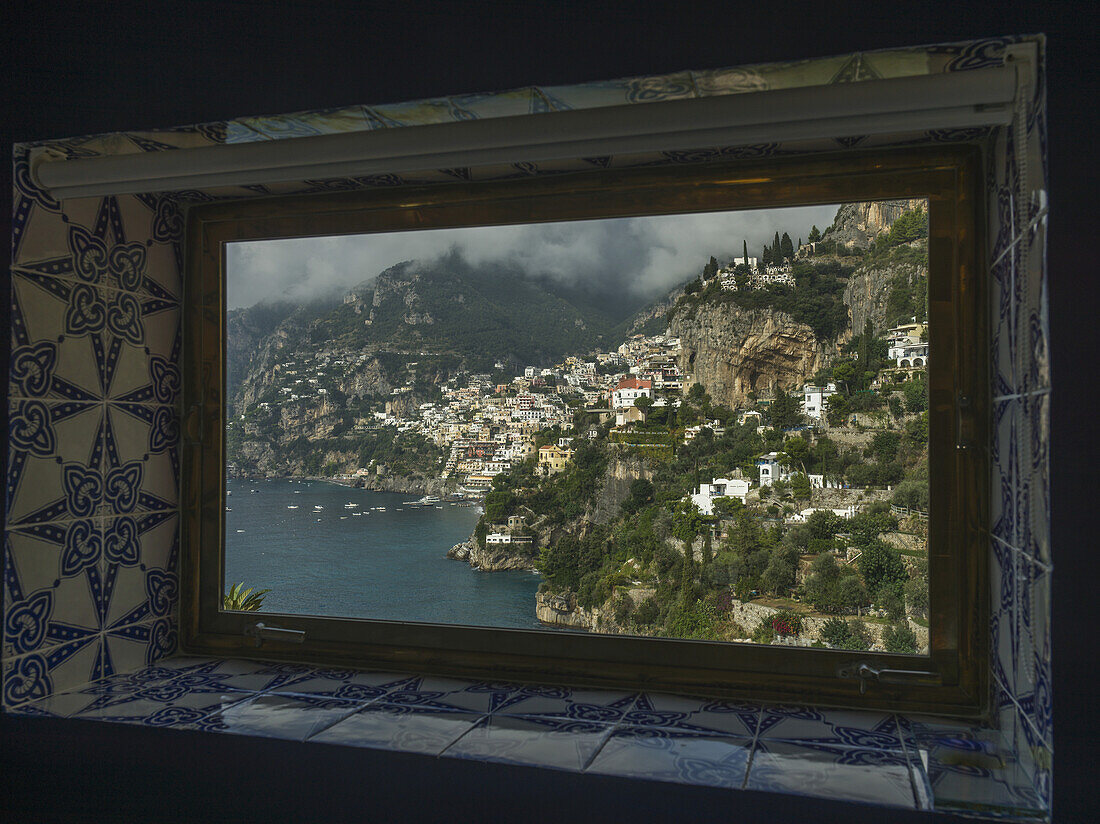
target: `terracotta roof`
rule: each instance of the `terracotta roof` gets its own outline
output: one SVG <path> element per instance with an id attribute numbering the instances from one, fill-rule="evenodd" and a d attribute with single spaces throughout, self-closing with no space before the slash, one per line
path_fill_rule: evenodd
<path id="1" fill-rule="evenodd" d="M 635 378 L 625 378 L 619 382 L 614 391 L 618 391 L 624 389 L 652 389 L 652 382 L 649 380 L 643 380 Z"/>

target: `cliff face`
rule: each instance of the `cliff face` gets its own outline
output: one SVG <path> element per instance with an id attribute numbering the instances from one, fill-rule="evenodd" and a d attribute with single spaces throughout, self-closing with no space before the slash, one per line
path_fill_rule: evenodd
<path id="1" fill-rule="evenodd" d="M 534 570 L 537 557 L 537 551 L 533 553 L 521 553 L 501 545 L 486 546 L 483 550 L 472 537 L 469 541 L 454 545 L 446 554 L 448 558 L 465 561 L 475 568 L 485 571 L 518 570 Z"/>
<path id="2" fill-rule="evenodd" d="M 634 481 L 643 479 L 652 480 L 656 474 L 654 469 L 648 465 L 637 455 L 614 455 L 609 460 L 603 483 L 585 519 L 595 524 L 606 525 L 616 518 L 623 502 L 629 495 L 631 486 Z"/>
<path id="3" fill-rule="evenodd" d="M 927 267 L 915 263 L 892 262 L 884 264 L 871 264 L 860 266 L 849 278 L 843 296 L 844 303 L 849 307 L 851 319 L 851 329 L 858 333 L 862 333 L 867 319 L 871 320 L 876 334 L 884 331 L 888 325 L 886 318 L 888 305 L 887 301 L 893 285 L 900 276 L 910 286 L 920 277 L 927 275 Z"/>
<path id="4" fill-rule="evenodd" d="M 926 201 L 922 199 L 911 199 L 907 200 L 890 200 L 844 204 L 840 206 L 827 238 L 848 245 L 854 244 L 864 248 L 880 234 L 888 230 L 901 214 L 907 210 L 926 208 Z"/>
<path id="5" fill-rule="evenodd" d="M 735 408 L 743 403 L 750 391 L 772 391 L 778 386 L 789 388 L 799 385 L 824 366 L 836 353 L 835 344 L 818 341 L 810 327 L 796 322 L 786 314 L 767 309 L 744 310 L 731 303 L 701 304 L 690 318 L 678 313 L 672 320 L 670 331 L 681 339 L 680 369 L 694 376 L 694 381 L 704 385 L 714 402 Z"/>

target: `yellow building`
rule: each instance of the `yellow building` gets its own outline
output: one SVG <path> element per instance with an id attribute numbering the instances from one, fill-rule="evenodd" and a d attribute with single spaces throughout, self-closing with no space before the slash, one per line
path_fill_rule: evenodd
<path id="1" fill-rule="evenodd" d="M 556 445 L 548 445 L 539 448 L 538 463 L 540 470 L 546 474 L 553 474 L 562 471 L 574 455 L 574 449 L 567 447 L 560 447 Z"/>

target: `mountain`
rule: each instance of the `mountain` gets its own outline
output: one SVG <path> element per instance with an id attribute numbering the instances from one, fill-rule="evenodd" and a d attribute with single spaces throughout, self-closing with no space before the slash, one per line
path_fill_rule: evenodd
<path id="1" fill-rule="evenodd" d="M 352 289 L 338 306 L 308 324 L 309 341 L 346 349 L 421 352 L 458 355 L 476 369 L 490 369 L 494 361 L 503 359 L 523 364 L 548 365 L 568 354 L 585 352 L 605 342 L 609 332 L 634 306 L 598 299 L 550 280 L 535 280 L 517 268 L 502 263 L 474 266 L 455 253 L 432 262 L 406 261 L 389 268 L 370 281 Z"/>

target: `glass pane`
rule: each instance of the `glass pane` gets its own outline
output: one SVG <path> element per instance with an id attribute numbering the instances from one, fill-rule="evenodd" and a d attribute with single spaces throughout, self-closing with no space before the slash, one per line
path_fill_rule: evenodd
<path id="1" fill-rule="evenodd" d="M 841 647 L 927 654 L 927 203 L 918 199 L 797 208 L 234 243 L 228 252 L 225 607 L 344 617 Z"/>

